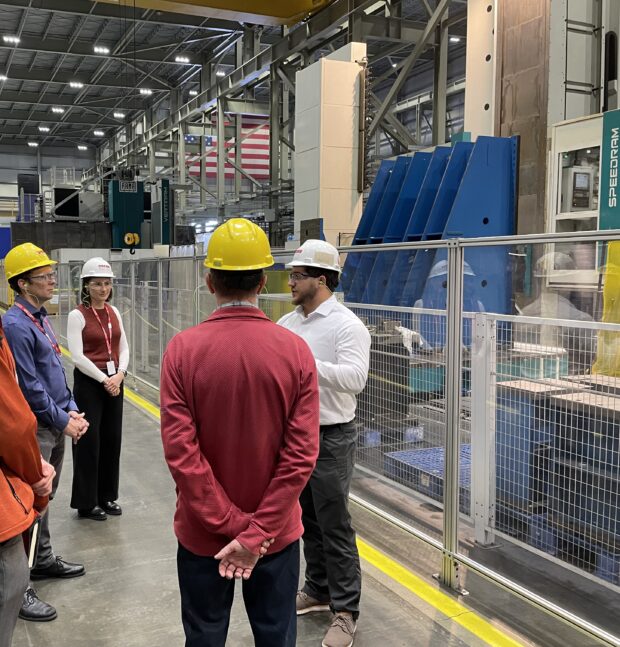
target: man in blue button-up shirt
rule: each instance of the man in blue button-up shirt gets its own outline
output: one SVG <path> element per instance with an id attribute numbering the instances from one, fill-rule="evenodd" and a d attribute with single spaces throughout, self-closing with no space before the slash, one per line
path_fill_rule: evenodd
<path id="1" fill-rule="evenodd" d="M 20 387 L 38 422 L 37 438 L 42 456 L 56 471 L 51 499 L 55 494 L 62 468 L 66 434 L 76 443 L 88 428 L 88 423 L 78 411 L 67 383 L 58 343 L 43 304 L 51 298 L 56 284 L 56 277 L 51 261 L 44 252 L 30 243 L 14 247 L 5 258 L 5 269 L 9 283 L 16 294 L 15 303 L 3 318 L 4 332 L 15 359 Z M 47 510 L 42 519 L 36 564 L 31 572 L 31 579 L 76 577 L 85 573 L 83 565 L 69 563 L 54 555 L 51 544 Z M 27 620 L 42 621 L 53 620 L 56 616 L 55 608 L 37 598 L 35 590 L 29 587 L 25 593 L 20 617 Z"/>

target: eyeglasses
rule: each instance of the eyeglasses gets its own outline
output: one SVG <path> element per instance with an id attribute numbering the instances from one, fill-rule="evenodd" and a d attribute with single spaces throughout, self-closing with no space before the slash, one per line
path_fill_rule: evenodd
<path id="1" fill-rule="evenodd" d="M 289 275 L 289 280 L 295 282 L 311 277 L 311 275 L 309 274 L 298 272 L 291 272 Z"/>
<path id="2" fill-rule="evenodd" d="M 44 274 L 29 277 L 29 280 L 42 280 L 48 282 L 56 281 L 57 279 L 57 273 L 58 272 L 55 271 Z"/>

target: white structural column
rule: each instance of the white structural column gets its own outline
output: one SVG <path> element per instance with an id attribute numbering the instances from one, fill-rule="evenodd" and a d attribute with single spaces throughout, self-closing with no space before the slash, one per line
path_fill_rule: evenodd
<path id="1" fill-rule="evenodd" d="M 225 134 L 225 123 L 224 100 L 222 97 L 217 100 L 217 123 L 216 121 L 217 137 L 216 145 L 217 151 L 217 166 L 216 175 L 217 189 L 216 193 L 219 213 L 223 216 L 226 198 L 225 193 L 225 165 L 226 161 Z"/>
<path id="2" fill-rule="evenodd" d="M 469 0 L 467 4 L 467 18 L 466 83 L 465 97 L 464 130 L 471 133 L 473 140 L 479 135 L 495 135 L 497 48 L 497 9 L 499 0 Z"/>
<path id="3" fill-rule="evenodd" d="M 362 194 L 357 192 L 357 181 L 359 148 L 358 131 L 360 112 L 360 89 L 361 67 L 357 62 L 366 57 L 366 45 L 361 43 L 349 44 L 296 74 L 295 135 L 295 239 L 299 241 L 302 221 L 322 218 L 325 239 L 338 246 L 340 235 L 355 232 L 362 212 Z"/>
<path id="4" fill-rule="evenodd" d="M 185 147 L 185 123 L 181 122 L 178 128 L 178 156 L 177 160 L 178 168 L 178 181 L 183 188 L 187 181 L 186 172 Z M 186 204 L 186 191 L 184 187 L 179 195 L 179 207 L 181 210 L 185 208 Z"/>

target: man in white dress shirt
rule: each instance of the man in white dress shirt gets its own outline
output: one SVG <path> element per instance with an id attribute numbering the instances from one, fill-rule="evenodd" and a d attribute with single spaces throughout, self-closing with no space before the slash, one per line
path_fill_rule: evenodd
<path id="1" fill-rule="evenodd" d="M 341 268 L 336 247 L 324 241 L 308 239 L 296 252 L 287 267 L 291 269 L 289 284 L 296 309 L 280 319 L 278 323 L 301 336 L 313 352 L 318 368 L 320 396 L 320 452 L 316 467 L 300 499 L 302 509 L 304 553 L 306 562 L 305 583 L 297 595 L 297 615 L 331 609 L 335 616 L 323 642 L 323 647 L 349 647 L 353 644 L 361 592 L 361 571 L 355 536 L 348 510 L 348 497 L 354 463 L 357 435 L 355 424 L 356 396 L 365 386 L 368 374 L 371 339 L 368 330 L 353 312 L 337 301 L 333 293 L 338 285 Z"/>

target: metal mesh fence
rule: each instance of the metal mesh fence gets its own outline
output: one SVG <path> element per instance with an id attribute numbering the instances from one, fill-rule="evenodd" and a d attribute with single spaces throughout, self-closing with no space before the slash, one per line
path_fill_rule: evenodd
<path id="1" fill-rule="evenodd" d="M 490 284 L 475 284 L 483 259 L 465 253 L 458 437 L 458 500 L 465 536 L 474 535 L 479 544 L 491 546 L 498 535 L 614 587 L 620 585 L 620 520 L 618 511 L 620 468 L 620 328 L 601 299 L 605 281 L 613 281 L 599 245 L 600 264 L 593 284 L 590 271 L 587 286 L 575 282 L 585 276 L 559 263 L 558 252 L 548 252 L 549 245 L 506 247 L 501 258 L 506 259 L 508 294 L 486 294 Z M 423 307 L 395 306 L 356 302 L 346 303 L 368 326 L 372 341 L 368 384 L 358 398 L 357 422 L 359 431 L 357 463 L 362 470 L 413 500 L 441 508 L 447 494 L 444 489 L 447 437 L 446 365 L 451 349 L 446 345 L 448 314 L 444 306 L 431 308 L 427 298 Z M 163 349 L 175 333 L 205 319 L 215 309 L 215 298 L 204 288 L 201 258 L 115 261 L 114 303 L 122 314 L 132 353 L 131 370 L 137 378 L 157 387 Z M 58 298 L 52 309 L 55 329 L 65 337 L 67 313 L 74 307 L 79 281 L 79 264 L 58 266 Z M 274 322 L 291 309 L 289 294 L 262 294 L 258 302 Z M 448 280 L 442 267 L 433 303 L 441 304 Z M 373 267 L 381 263 L 381 253 L 394 259 L 396 251 L 374 251 Z M 386 510 L 391 506 L 389 487 L 382 496 Z M 1 287 L 0 299 L 8 303 L 7 287 Z M 441 514 L 435 516 L 435 529 L 440 533 Z"/>

